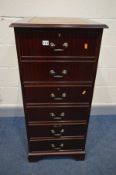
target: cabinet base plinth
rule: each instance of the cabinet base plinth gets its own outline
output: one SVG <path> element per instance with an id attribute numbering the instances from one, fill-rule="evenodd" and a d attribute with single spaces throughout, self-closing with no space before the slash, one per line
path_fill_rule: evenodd
<path id="1" fill-rule="evenodd" d="M 58 156 L 59 157 L 60 156 L 65 157 L 69 156 L 67 157 L 71 157 L 75 159 L 76 160 L 84 160 L 85 158 L 85 151 L 80 151 L 76 152 L 51 152 L 53 153 L 49 152 L 44 153 L 43 151 L 43 153 L 37 152 L 32 152 L 28 154 L 28 158 L 29 162 L 36 162 L 44 158 L 49 157 Z"/>

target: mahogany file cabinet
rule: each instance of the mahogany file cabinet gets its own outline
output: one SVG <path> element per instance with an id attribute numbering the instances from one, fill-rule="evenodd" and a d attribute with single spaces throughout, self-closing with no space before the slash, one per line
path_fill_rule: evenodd
<path id="1" fill-rule="evenodd" d="M 32 18 L 25 18 L 22 20 L 11 24 L 14 29 L 15 33 L 19 67 L 20 76 L 25 116 L 28 141 L 29 153 L 28 155 L 29 161 L 36 161 L 45 156 L 72 156 L 76 159 L 83 160 L 85 156 L 85 146 L 90 112 L 97 67 L 103 28 L 107 28 L 107 26 L 103 24 L 99 24 L 88 20 L 73 18 L 41 18 L 36 17 Z"/>

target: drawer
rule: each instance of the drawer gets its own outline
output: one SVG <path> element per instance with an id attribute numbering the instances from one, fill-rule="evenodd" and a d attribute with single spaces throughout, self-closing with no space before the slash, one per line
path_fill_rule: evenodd
<path id="1" fill-rule="evenodd" d="M 73 150 L 84 150 L 85 144 L 85 140 L 80 138 L 81 139 L 69 139 L 71 140 L 67 139 L 63 140 L 64 139 L 60 139 L 54 140 L 56 139 L 50 140 L 38 140 L 40 141 L 36 140 L 30 140 L 29 143 L 29 147 L 30 151 L 58 151 Z"/>
<path id="2" fill-rule="evenodd" d="M 29 123 L 28 126 L 29 134 L 31 138 L 34 137 L 54 137 L 71 136 L 76 136 L 85 135 L 87 128 L 87 122 L 81 123 L 74 123 L 66 124 L 62 123 L 52 124 L 47 124 Z"/>
<path id="3" fill-rule="evenodd" d="M 26 116 L 28 119 L 28 121 L 32 122 L 39 121 L 37 122 L 42 121 L 49 121 L 53 122 L 60 121 L 65 121 L 78 120 L 76 121 L 88 120 L 89 114 L 89 106 L 84 106 L 80 105 L 76 106 L 66 106 L 60 105 L 62 106 L 38 106 L 40 107 L 36 106 L 28 106 L 24 109 L 26 109 Z"/>
<path id="4" fill-rule="evenodd" d="M 24 98 L 26 103 L 80 103 L 84 102 L 85 103 L 89 103 L 91 102 L 92 94 L 92 87 L 89 85 L 84 86 L 72 85 L 53 86 L 47 87 L 37 85 L 39 86 L 34 85 L 36 86 L 27 85 L 24 89 Z"/>
<path id="5" fill-rule="evenodd" d="M 30 59 L 30 57 L 25 57 L 28 56 L 95 56 L 97 51 L 98 42 L 99 36 L 100 35 L 96 30 L 86 29 L 80 29 L 82 30 L 76 29 L 59 30 L 53 29 L 52 30 L 46 29 L 26 29 L 22 31 L 21 30 L 16 34 L 19 36 L 18 39 L 19 46 L 21 57 L 22 55 L 22 59 Z M 36 57 L 36 59 L 39 59 L 39 57 Z"/>
<path id="6" fill-rule="evenodd" d="M 93 76 L 95 68 L 95 66 L 94 62 L 60 62 L 62 61 L 58 62 L 59 61 L 55 62 L 23 62 L 21 65 L 21 69 L 23 77 L 22 77 L 24 82 L 36 82 L 43 81 L 41 82 L 47 81 L 52 82 L 69 81 L 86 82 L 90 82 L 92 81 L 94 76 Z"/>

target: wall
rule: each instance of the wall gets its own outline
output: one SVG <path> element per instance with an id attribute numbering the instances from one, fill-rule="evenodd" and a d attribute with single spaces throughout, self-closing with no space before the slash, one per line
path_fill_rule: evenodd
<path id="1" fill-rule="evenodd" d="M 58 0 L 60 1 L 52 0 L 43 1 L 37 0 L 34 1 L 30 0 L 21 0 L 19 1 L 15 0 L 9 1 L 11 0 L 1 0 L 0 7 L 0 104 L 1 108 L 6 107 L 18 107 L 22 106 L 22 102 L 20 84 L 18 70 L 17 60 L 14 37 L 13 28 L 9 28 L 9 24 L 19 19 L 26 16 L 50 16 L 73 17 L 79 17 L 92 19 L 97 21 L 108 25 L 110 29 L 105 29 L 104 31 L 98 69 L 93 100 L 93 106 L 97 105 L 100 106 L 116 106 L 116 9 L 115 11 L 116 4 L 115 0 L 84 0 Z"/>

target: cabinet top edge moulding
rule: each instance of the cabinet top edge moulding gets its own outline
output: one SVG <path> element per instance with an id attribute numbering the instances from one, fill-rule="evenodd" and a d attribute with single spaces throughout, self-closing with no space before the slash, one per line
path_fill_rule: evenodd
<path id="1" fill-rule="evenodd" d="M 62 28 L 107 28 L 109 27 L 105 24 L 102 24 L 94 21 L 82 18 L 72 18 L 64 17 L 66 18 L 60 17 L 26 17 L 22 19 L 15 22 L 10 25 L 10 27 L 24 27 L 28 28 L 32 27 L 43 28 L 59 28 L 57 27 Z"/>

